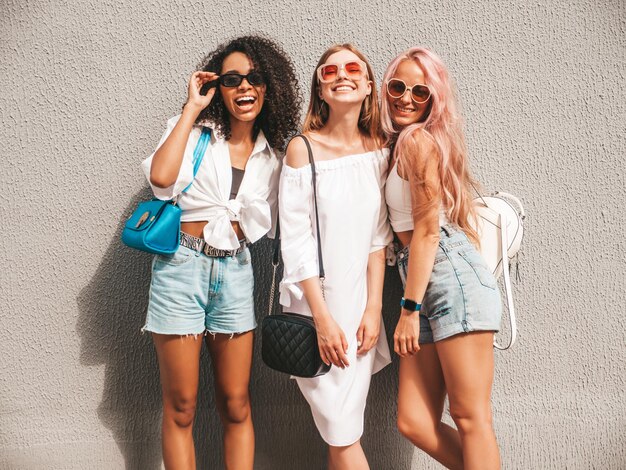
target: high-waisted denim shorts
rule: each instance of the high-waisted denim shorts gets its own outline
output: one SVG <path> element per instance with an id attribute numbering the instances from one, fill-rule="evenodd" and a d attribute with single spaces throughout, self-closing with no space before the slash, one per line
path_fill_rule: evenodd
<path id="1" fill-rule="evenodd" d="M 432 343 L 462 333 L 477 331 L 499 331 L 502 312 L 500 292 L 493 274 L 487 267 L 482 257 L 463 231 L 449 224 L 440 228 L 440 240 L 430 280 L 422 304 L 420 315 L 420 343 Z M 408 267 L 409 247 L 407 246 L 397 253 L 398 266 L 403 285 L 405 285 Z"/>
<path id="2" fill-rule="evenodd" d="M 152 275 L 146 324 L 142 330 L 162 334 L 184 335 L 191 334 L 200 334 L 205 332 L 231 334 L 242 333 L 256 328 L 253 300 L 253 291 L 254 283 L 250 252 L 247 246 L 241 253 L 226 257 L 211 257 L 180 245 L 175 254 L 170 256 L 156 255 L 152 265 Z"/>

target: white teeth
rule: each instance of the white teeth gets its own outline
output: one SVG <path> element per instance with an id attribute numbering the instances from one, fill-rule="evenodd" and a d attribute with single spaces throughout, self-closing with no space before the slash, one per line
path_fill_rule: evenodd
<path id="1" fill-rule="evenodd" d="M 409 113 L 414 111 L 414 109 L 410 108 L 405 108 L 400 106 L 396 106 L 396 108 L 402 112 Z"/>
<path id="2" fill-rule="evenodd" d="M 336 88 L 335 87 L 335 91 L 339 91 L 352 90 L 352 88 L 348 86 L 340 86 Z"/>
<path id="3" fill-rule="evenodd" d="M 237 99 L 234 101 L 238 104 L 252 103 L 256 101 L 256 100 L 254 97 L 250 96 L 245 96 Z"/>

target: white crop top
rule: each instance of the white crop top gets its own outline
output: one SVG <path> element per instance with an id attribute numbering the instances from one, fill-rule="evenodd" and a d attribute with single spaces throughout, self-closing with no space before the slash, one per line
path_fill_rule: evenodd
<path id="1" fill-rule="evenodd" d="M 404 232 L 413 230 L 414 226 L 413 220 L 411 196 L 409 182 L 401 177 L 398 173 L 398 164 L 396 160 L 387 177 L 385 188 L 385 196 L 389 214 L 389 219 L 394 232 Z M 449 222 L 442 205 L 439 212 L 439 225 L 444 226 Z"/>

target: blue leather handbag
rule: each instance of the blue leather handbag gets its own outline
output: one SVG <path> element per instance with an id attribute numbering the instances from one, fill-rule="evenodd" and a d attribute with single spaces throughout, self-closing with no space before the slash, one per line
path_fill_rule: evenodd
<path id="1" fill-rule="evenodd" d="M 157 199 L 141 202 L 126 222 L 122 234 L 122 241 L 129 247 L 155 254 L 171 255 L 177 251 L 180 241 L 180 223 L 182 210 L 177 206 L 177 198 L 165 201 Z M 203 127 L 202 133 L 194 150 L 193 161 L 194 167 L 193 174 L 194 180 L 210 141 L 210 128 Z M 193 181 L 181 192 L 185 192 L 193 185 Z"/>

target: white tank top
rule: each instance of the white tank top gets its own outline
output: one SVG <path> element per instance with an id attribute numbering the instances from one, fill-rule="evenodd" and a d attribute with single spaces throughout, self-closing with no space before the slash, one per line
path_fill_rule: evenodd
<path id="1" fill-rule="evenodd" d="M 410 187 L 408 181 L 403 179 L 398 173 L 398 164 L 397 160 L 390 170 L 386 181 L 385 190 L 385 196 L 388 209 L 390 222 L 394 232 L 404 232 L 413 230 L 414 226 L 413 221 Z M 439 210 L 439 226 L 445 226 L 448 222 L 443 206 Z"/>

